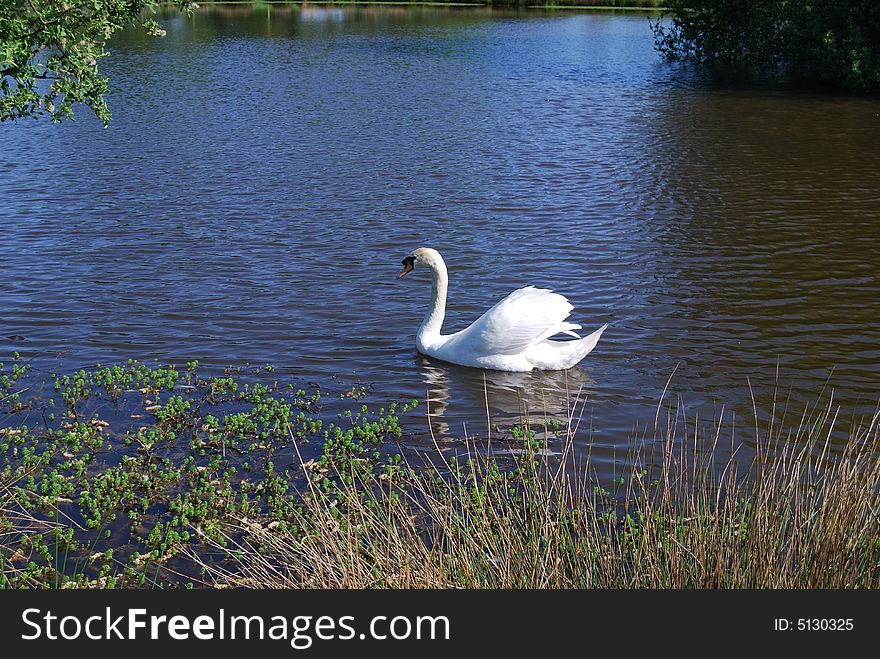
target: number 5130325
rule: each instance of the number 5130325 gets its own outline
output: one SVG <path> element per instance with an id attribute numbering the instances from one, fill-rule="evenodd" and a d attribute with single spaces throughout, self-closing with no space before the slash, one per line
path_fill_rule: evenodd
<path id="1" fill-rule="evenodd" d="M 854 627 L 853 618 L 799 618 L 795 619 L 781 618 L 776 618 L 774 621 L 774 631 L 851 631 Z"/>

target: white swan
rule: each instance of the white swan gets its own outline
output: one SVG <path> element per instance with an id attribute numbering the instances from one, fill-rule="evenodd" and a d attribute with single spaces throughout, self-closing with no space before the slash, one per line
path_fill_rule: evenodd
<path id="1" fill-rule="evenodd" d="M 570 368 L 579 362 L 595 347 L 607 324 L 582 339 L 574 331 L 581 325 L 565 322 L 573 308 L 566 298 L 549 290 L 529 286 L 516 290 L 492 307 L 466 329 L 450 335 L 441 335 L 441 327 L 444 319 L 448 284 L 447 267 L 438 251 L 428 248 L 418 248 L 403 260 L 398 280 L 417 267 L 424 267 L 430 270 L 432 277 L 432 303 L 417 333 L 416 344 L 419 352 L 441 360 L 465 366 L 507 371 L 558 370 Z M 578 340 L 554 341 L 549 338 L 559 333 L 571 334 Z"/>

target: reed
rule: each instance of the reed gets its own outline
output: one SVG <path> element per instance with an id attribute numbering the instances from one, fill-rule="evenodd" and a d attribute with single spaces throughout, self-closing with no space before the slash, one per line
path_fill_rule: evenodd
<path id="1" fill-rule="evenodd" d="M 337 479 L 341 486 L 330 494 L 313 487 L 306 493 L 287 533 L 245 518 L 227 527 L 223 543 L 211 542 L 209 551 L 193 554 L 211 584 L 220 587 L 285 588 L 876 588 L 880 579 L 880 469 L 876 417 L 868 427 L 851 432 L 845 446 L 830 450 L 836 419 L 830 406 L 790 430 L 770 423 L 751 458 L 745 460 L 735 451 L 718 461 L 720 432 L 693 436 L 672 421 L 634 451 L 634 469 L 614 494 L 595 486 L 588 459 L 577 459 L 570 430 L 560 457 L 529 451 L 515 455 L 486 452 L 472 442 L 464 463 L 428 460 L 420 466 L 405 465 L 397 472 Z"/>
<path id="2" fill-rule="evenodd" d="M 546 418 L 523 409 L 522 423 L 501 431 L 486 417 L 492 435 L 464 438 L 455 458 L 440 445 L 398 453 L 406 429 L 426 423 L 413 413 L 417 401 L 372 411 L 364 403 L 357 412 L 349 407 L 370 395 L 363 385 L 333 394 L 279 384 L 270 365 L 249 374 L 233 369 L 205 378 L 194 361 L 183 368 L 134 362 L 52 378 L 54 394 L 43 388 L 16 354 L 11 370 L 0 370 L 0 588 L 211 587 L 430 588 L 874 588 L 880 585 L 880 412 L 861 427 L 845 426 L 831 400 L 796 417 L 774 399 L 763 413 L 753 401 L 753 422 L 732 426 L 727 416 L 707 426 L 660 400 L 651 429 L 632 439 L 622 472 L 609 476 L 584 448 L 591 445 L 581 420 L 586 400 L 578 395 L 568 418 Z"/>

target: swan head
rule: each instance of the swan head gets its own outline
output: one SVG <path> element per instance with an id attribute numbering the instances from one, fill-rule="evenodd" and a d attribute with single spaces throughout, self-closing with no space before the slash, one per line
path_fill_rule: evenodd
<path id="1" fill-rule="evenodd" d="M 440 268 L 444 263 L 440 253 L 436 250 L 429 248 L 418 248 L 401 261 L 403 266 L 396 279 L 400 279 L 417 267 L 425 267 L 434 271 Z"/>

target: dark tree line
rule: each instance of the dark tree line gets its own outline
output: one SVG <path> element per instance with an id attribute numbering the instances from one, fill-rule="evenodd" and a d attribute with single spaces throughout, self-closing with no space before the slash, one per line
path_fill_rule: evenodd
<path id="1" fill-rule="evenodd" d="M 782 66 L 792 70 L 851 90 L 874 91 L 880 89 L 880 0 L 668 0 L 665 4 L 670 10 L 671 20 L 654 23 L 655 42 L 661 53 L 670 61 L 695 61 L 708 64 L 743 65 L 750 68 Z"/>

